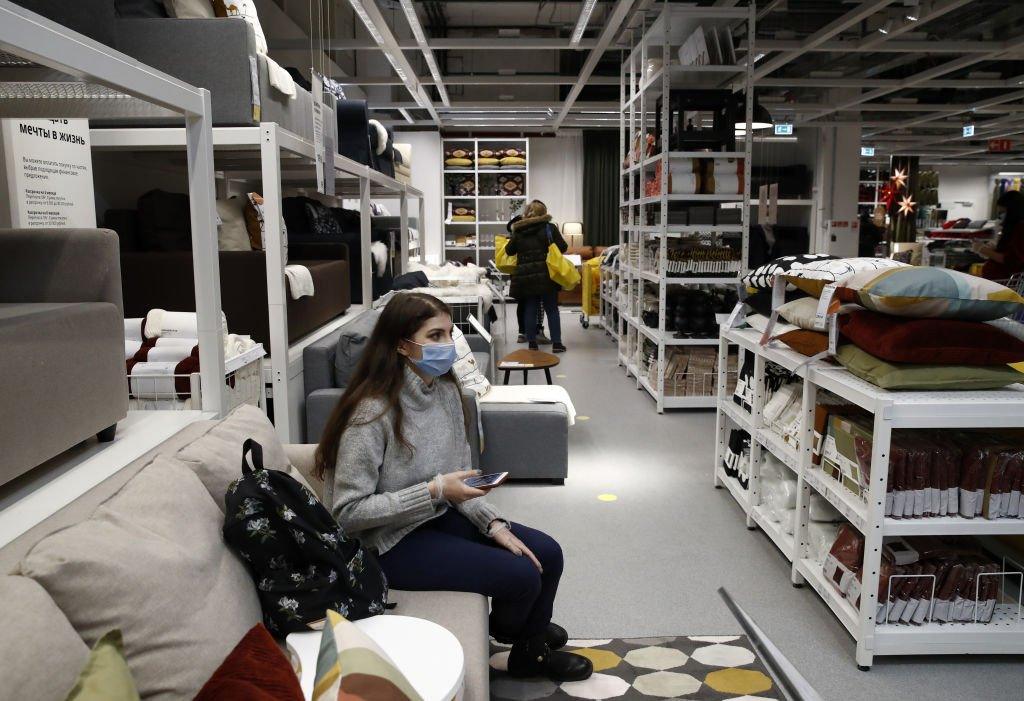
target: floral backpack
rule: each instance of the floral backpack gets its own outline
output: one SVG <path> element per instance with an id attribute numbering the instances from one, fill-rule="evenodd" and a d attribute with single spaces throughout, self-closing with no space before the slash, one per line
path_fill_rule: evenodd
<path id="1" fill-rule="evenodd" d="M 358 540 L 349 538 L 314 493 L 284 472 L 263 468 L 262 446 L 251 438 L 243 444 L 242 477 L 231 484 L 225 496 L 224 540 L 243 558 L 256 584 L 266 627 L 279 638 L 293 632 L 309 630 L 310 623 L 324 619 L 329 608 L 350 620 L 356 620 L 385 612 L 389 592 L 386 579 L 373 555 L 362 548 Z"/>

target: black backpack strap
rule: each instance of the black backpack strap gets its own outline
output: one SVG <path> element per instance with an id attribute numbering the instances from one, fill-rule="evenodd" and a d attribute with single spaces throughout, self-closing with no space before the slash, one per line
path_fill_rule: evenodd
<path id="1" fill-rule="evenodd" d="M 264 470 L 262 446 L 252 438 L 247 438 L 243 444 L 242 467 L 243 474 L 250 474 L 254 471 Z"/>

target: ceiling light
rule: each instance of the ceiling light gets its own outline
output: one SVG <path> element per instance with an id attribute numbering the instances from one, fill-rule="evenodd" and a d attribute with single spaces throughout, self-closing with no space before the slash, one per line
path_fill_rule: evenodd
<path id="1" fill-rule="evenodd" d="M 884 35 L 888 35 L 894 28 L 894 20 L 890 19 L 884 22 L 878 29 L 879 32 Z"/>
<path id="2" fill-rule="evenodd" d="M 772 116 L 764 106 L 759 102 L 755 100 L 753 108 L 751 127 L 754 131 L 770 128 L 773 126 Z M 735 125 L 735 129 L 741 131 L 746 129 L 746 123 L 745 118 L 737 118 Z M 741 101 L 741 110 L 743 105 Z"/>
<path id="3" fill-rule="evenodd" d="M 570 43 L 573 46 L 578 46 L 581 40 L 592 13 L 596 5 L 596 0 L 584 0 L 579 17 L 571 38 Z"/>

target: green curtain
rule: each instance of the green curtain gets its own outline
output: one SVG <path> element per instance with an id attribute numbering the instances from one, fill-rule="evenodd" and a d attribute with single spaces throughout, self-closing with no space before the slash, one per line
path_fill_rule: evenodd
<path id="1" fill-rule="evenodd" d="M 585 130 L 583 134 L 583 217 L 584 239 L 587 245 L 609 246 L 617 244 L 619 235 L 618 217 L 619 187 L 619 135 L 617 130 Z"/>

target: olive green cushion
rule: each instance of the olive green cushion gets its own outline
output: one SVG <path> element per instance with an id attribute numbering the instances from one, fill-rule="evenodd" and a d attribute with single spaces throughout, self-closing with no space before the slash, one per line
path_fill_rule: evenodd
<path id="1" fill-rule="evenodd" d="M 66 701 L 139 701 L 140 697 L 124 656 L 122 638 L 120 630 L 114 629 L 102 636 L 93 648 L 86 664 L 68 696 Z"/>
<path id="2" fill-rule="evenodd" d="M 1024 374 L 1008 366 L 974 366 L 890 363 L 874 356 L 850 343 L 839 348 L 836 357 L 845 368 L 858 377 L 885 389 L 894 390 L 977 390 L 1001 388 L 1014 383 L 1024 381 Z"/>

